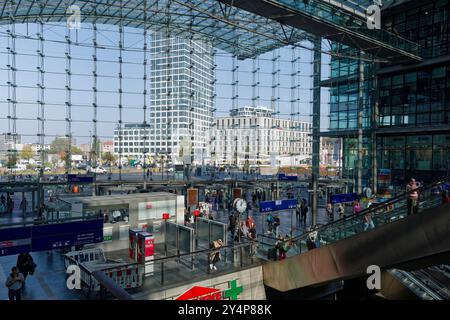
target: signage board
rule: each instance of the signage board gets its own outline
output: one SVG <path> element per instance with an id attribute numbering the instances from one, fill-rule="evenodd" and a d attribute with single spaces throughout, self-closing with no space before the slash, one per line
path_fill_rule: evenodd
<path id="1" fill-rule="evenodd" d="M 88 175 L 84 175 L 68 174 L 68 183 L 93 183 L 93 176 Z"/>
<path id="2" fill-rule="evenodd" d="M 187 189 L 187 205 L 190 206 L 196 206 L 198 203 L 198 189 L 196 188 L 191 188 Z"/>
<path id="3" fill-rule="evenodd" d="M 22 252 L 43 251 L 70 246 L 82 245 L 103 242 L 103 219 L 97 219 L 95 220 L 81 221 L 66 223 L 41 225 L 37 225 L 29 227 L 22 227 L 6 229 L 0 229 L 0 256 L 5 255 L 17 254 Z"/>
<path id="4" fill-rule="evenodd" d="M 342 194 L 332 195 L 330 198 L 331 203 L 334 204 L 348 202 L 352 202 L 358 200 L 359 200 L 359 195 L 358 197 L 357 193 L 350 193 L 348 194 Z"/>
<path id="5" fill-rule="evenodd" d="M 296 176 L 287 175 L 283 173 L 279 173 L 278 176 L 278 180 L 281 181 L 297 181 L 298 179 L 298 177 Z"/>
<path id="6" fill-rule="evenodd" d="M 269 212 L 285 210 L 295 209 L 297 204 L 297 200 L 295 199 L 283 199 L 285 200 L 269 201 L 265 201 L 260 203 L 260 212 Z"/>
<path id="7" fill-rule="evenodd" d="M 32 251 L 41 251 L 55 249 L 70 246 L 74 246 L 83 245 L 101 242 L 103 241 L 103 219 L 97 219 L 95 220 L 81 221 L 77 222 L 45 225 L 37 226 L 32 227 L 32 237 L 31 245 Z"/>

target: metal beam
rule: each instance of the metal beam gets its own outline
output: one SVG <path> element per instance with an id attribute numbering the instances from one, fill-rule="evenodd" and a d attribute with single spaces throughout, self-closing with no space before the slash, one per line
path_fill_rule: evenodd
<path id="1" fill-rule="evenodd" d="M 319 160 L 320 144 L 320 107 L 321 101 L 320 97 L 321 63 L 321 38 L 317 38 L 314 42 L 313 80 L 313 111 L 312 154 L 312 183 L 313 195 L 311 207 L 312 211 L 312 224 L 313 226 L 317 224 L 318 207 L 317 205 L 318 197 L 317 191 L 320 172 Z"/>

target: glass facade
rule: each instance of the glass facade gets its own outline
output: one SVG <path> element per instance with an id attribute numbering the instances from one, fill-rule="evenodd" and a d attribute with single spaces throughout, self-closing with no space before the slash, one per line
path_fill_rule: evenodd
<path id="1" fill-rule="evenodd" d="M 330 87 L 330 130 L 356 130 L 358 119 L 358 97 L 359 85 L 358 81 L 359 63 L 356 59 L 342 58 L 337 59 L 333 58 L 331 62 L 331 78 L 345 77 L 345 81 L 340 81 Z M 365 77 L 363 92 L 364 92 L 363 103 L 363 128 L 369 128 L 371 125 L 371 116 L 374 93 L 372 77 Z M 334 51 L 341 52 L 354 52 L 353 55 L 355 55 L 355 50 L 343 45 L 333 44 L 332 47 Z M 373 67 L 365 63 L 364 70 L 365 75 L 373 74 Z"/>
<path id="2" fill-rule="evenodd" d="M 352 179 L 356 177 L 356 173 L 358 161 L 358 157 L 357 138 L 343 138 L 343 170 L 342 174 L 343 178 Z M 364 186 L 369 183 L 371 172 L 371 164 L 372 166 L 370 151 L 372 148 L 372 144 L 370 138 L 363 137 L 362 156 L 362 181 Z M 357 183 L 355 180 L 355 186 Z"/>
<path id="3" fill-rule="evenodd" d="M 407 11 L 399 7 L 382 13 L 383 24 L 386 29 L 421 45 L 420 52 L 427 66 L 403 68 L 404 70 L 378 76 L 378 127 L 382 130 L 389 128 L 415 129 L 423 127 L 423 132 L 427 132 L 427 128 L 434 128 L 436 133 L 421 134 L 405 131 L 402 136 L 397 132 L 390 134 L 377 132 L 377 169 L 391 169 L 393 183 L 403 183 L 407 177 L 414 177 L 423 181 L 431 181 L 449 173 L 450 117 L 450 66 L 445 56 L 450 53 L 450 1 L 441 0 L 425 4 L 420 1 L 409 1 Z M 357 80 L 358 66 L 357 61 L 333 57 L 331 63 L 331 78 L 337 82 L 330 89 L 330 131 L 355 130 L 343 137 L 343 175 L 347 178 L 354 178 L 356 174 L 357 152 L 357 141 L 356 137 L 357 121 L 358 85 Z M 364 128 L 371 128 L 370 117 L 375 95 L 371 83 L 365 83 Z M 370 160 L 366 159 L 366 152 L 370 152 L 371 146 L 364 136 L 364 154 L 363 179 L 370 177 L 371 173 L 368 167 Z M 369 79 L 375 75 L 376 70 L 365 66 L 365 78 Z M 345 48 L 332 45 L 333 50 Z M 390 66 L 396 65 L 394 60 Z"/>
<path id="4" fill-rule="evenodd" d="M 450 118 L 450 66 L 440 66 L 422 69 L 418 71 L 392 75 L 381 78 L 379 88 L 380 96 L 379 119 L 379 126 L 383 127 L 396 126 L 415 126 L 449 124 Z"/>
<path id="5" fill-rule="evenodd" d="M 436 179 L 449 174 L 450 170 L 450 134 L 431 134 L 429 135 L 386 136 L 384 137 L 378 137 L 377 141 L 378 153 L 378 162 L 379 168 L 386 168 L 391 169 L 393 177 L 393 182 L 403 183 L 410 177 L 415 177 L 416 179 L 425 180 Z"/>
<path id="6" fill-rule="evenodd" d="M 419 53 L 421 57 L 426 58 L 442 56 L 450 53 L 450 2 L 447 0 L 440 0 L 426 3 L 419 3 L 415 5 L 411 5 L 406 11 L 399 12 L 391 16 L 386 17 L 383 23 L 386 29 L 407 39 L 419 44 Z"/>

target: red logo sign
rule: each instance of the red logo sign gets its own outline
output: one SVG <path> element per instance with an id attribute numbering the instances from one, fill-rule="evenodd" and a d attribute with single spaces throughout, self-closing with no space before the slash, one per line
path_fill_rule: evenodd
<path id="1" fill-rule="evenodd" d="M 226 299 L 237 300 L 238 296 L 243 292 L 243 287 L 237 285 L 237 280 L 229 281 L 229 287 L 226 291 L 221 291 L 220 289 L 197 286 L 193 287 L 175 299 L 177 300 L 219 300 Z"/>
<path id="2" fill-rule="evenodd" d="M 152 203 L 147 203 L 146 205 L 146 209 L 152 209 Z"/>
<path id="3" fill-rule="evenodd" d="M 169 219 L 170 215 L 169 217 L 169 213 L 163 213 L 163 219 L 165 220 Z"/>
<path id="4" fill-rule="evenodd" d="M 207 287 L 194 286 L 176 299 L 177 300 L 222 300 L 222 293 L 220 289 L 209 288 Z"/>

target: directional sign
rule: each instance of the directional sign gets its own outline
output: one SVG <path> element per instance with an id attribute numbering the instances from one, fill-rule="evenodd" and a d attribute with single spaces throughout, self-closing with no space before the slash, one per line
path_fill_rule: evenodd
<path id="1" fill-rule="evenodd" d="M 286 200 L 269 201 L 261 202 L 260 205 L 260 212 L 266 212 L 279 211 L 284 210 L 295 209 L 297 204 L 297 200 L 295 199 L 284 199 Z"/>
<path id="2" fill-rule="evenodd" d="M 68 174 L 68 182 L 71 183 L 92 183 L 93 181 L 93 176 L 85 175 Z"/>
<path id="3" fill-rule="evenodd" d="M 348 202 L 352 202 L 358 200 L 359 200 L 359 195 L 358 197 L 357 193 L 351 193 L 347 194 L 342 194 L 332 195 L 330 198 L 332 204 Z"/>
<path id="4" fill-rule="evenodd" d="M 278 180 L 283 181 L 298 181 L 298 176 L 294 176 L 283 174 L 285 173 L 281 173 L 279 174 L 278 175 Z"/>
<path id="5" fill-rule="evenodd" d="M 22 227 L 6 229 L 0 229 L 0 256 L 16 254 L 23 252 L 42 251 L 71 246 L 103 242 L 103 219 L 92 220 L 53 224 L 37 225 L 26 227 Z"/>

